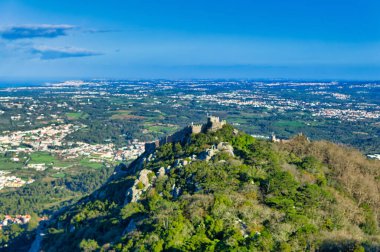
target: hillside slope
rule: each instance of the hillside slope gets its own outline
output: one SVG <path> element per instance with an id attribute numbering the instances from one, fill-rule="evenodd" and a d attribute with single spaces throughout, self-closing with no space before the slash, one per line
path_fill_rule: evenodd
<path id="1" fill-rule="evenodd" d="M 358 152 L 326 142 L 310 142 L 301 135 L 286 143 L 272 143 L 254 138 L 225 124 L 222 129 L 196 134 L 189 134 L 177 142 L 169 142 L 145 153 L 128 167 L 119 167 L 117 174 L 106 184 L 95 192 L 56 216 L 50 223 L 42 242 L 42 250 L 47 251 L 197 251 L 316 251 L 380 251 L 379 223 L 380 165 L 378 161 L 367 160 Z"/>

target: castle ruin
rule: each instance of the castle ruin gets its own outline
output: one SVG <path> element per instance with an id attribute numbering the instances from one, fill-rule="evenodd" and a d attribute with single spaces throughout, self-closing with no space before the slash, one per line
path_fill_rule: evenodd
<path id="1" fill-rule="evenodd" d="M 222 128 L 226 123 L 226 121 L 224 120 L 220 121 L 220 118 L 215 116 L 209 116 L 207 122 L 206 127 L 206 131 L 214 132 Z"/>
<path id="2" fill-rule="evenodd" d="M 219 117 L 213 116 L 208 116 L 206 124 L 192 124 L 173 134 L 169 136 L 167 136 L 159 140 L 153 141 L 155 142 L 147 143 L 145 145 L 145 151 L 152 152 L 158 147 L 167 143 L 179 142 L 182 143 L 186 141 L 191 134 L 197 134 L 201 133 L 214 132 L 222 128 L 226 123 L 225 119 L 221 121 Z"/>

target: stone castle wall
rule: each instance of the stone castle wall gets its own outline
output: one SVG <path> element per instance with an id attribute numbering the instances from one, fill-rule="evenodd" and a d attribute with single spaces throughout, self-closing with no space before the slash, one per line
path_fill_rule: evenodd
<path id="1" fill-rule="evenodd" d="M 161 139 L 151 143 L 146 143 L 145 146 L 145 151 L 149 152 L 153 152 L 158 147 L 167 143 L 177 143 L 175 142 L 183 143 L 186 141 L 191 134 L 207 133 L 209 131 L 214 132 L 220 129 L 226 124 L 226 120 L 220 121 L 219 117 L 211 116 L 209 116 L 206 124 L 192 124 L 173 134 L 174 135 L 167 136 Z"/>
<path id="2" fill-rule="evenodd" d="M 196 124 L 198 125 L 193 124 L 189 127 L 191 127 L 191 132 L 194 134 L 198 134 L 202 132 L 203 125 L 201 124 Z"/>
<path id="3" fill-rule="evenodd" d="M 207 126 L 207 130 L 214 132 L 222 128 L 226 123 L 226 121 L 224 120 L 220 121 L 220 118 L 215 116 L 210 116 L 208 117 Z"/>

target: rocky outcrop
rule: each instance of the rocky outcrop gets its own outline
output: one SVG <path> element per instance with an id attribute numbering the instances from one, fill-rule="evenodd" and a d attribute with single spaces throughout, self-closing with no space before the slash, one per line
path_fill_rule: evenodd
<path id="1" fill-rule="evenodd" d="M 139 177 L 134 182 L 133 186 L 127 191 L 126 195 L 125 204 L 138 201 L 143 193 L 151 187 L 154 179 L 157 177 L 164 177 L 171 170 L 171 166 L 166 167 L 160 167 L 155 176 L 152 170 L 142 169 L 139 173 Z M 201 153 L 197 156 L 193 155 L 194 156 L 178 159 L 176 159 L 173 164 L 173 167 L 179 168 L 187 165 L 196 160 L 208 161 L 219 152 L 223 152 L 227 153 L 232 156 L 234 156 L 234 150 L 232 146 L 227 142 L 220 142 L 219 144 L 215 145 Z M 138 162 L 135 163 L 140 167 L 146 162 L 151 162 L 156 158 L 154 153 L 149 153 Z M 181 188 L 173 188 L 172 193 L 173 197 L 178 197 L 181 193 Z"/>
<path id="2" fill-rule="evenodd" d="M 204 161 L 208 161 L 215 155 L 219 152 L 216 148 L 214 144 L 211 148 L 207 149 L 199 154 L 198 157 L 198 159 Z"/>
<path id="3" fill-rule="evenodd" d="M 160 178 L 164 176 L 165 176 L 166 172 L 165 168 L 164 167 L 160 167 L 160 168 L 156 174 L 158 178 Z"/>
<path id="4" fill-rule="evenodd" d="M 151 187 L 152 183 L 152 182 L 156 177 L 151 170 L 144 169 L 140 171 L 138 179 L 135 180 L 133 186 L 128 190 L 126 194 L 126 198 L 124 204 L 125 204 L 138 201 L 143 193 L 144 192 Z"/>
<path id="5" fill-rule="evenodd" d="M 218 151 L 225 152 L 231 155 L 231 156 L 235 156 L 234 154 L 234 150 L 232 146 L 232 145 L 228 144 L 230 143 L 224 142 L 220 142 L 217 146 Z"/>
<path id="6" fill-rule="evenodd" d="M 198 159 L 204 161 L 208 161 L 219 152 L 225 152 L 232 156 L 235 156 L 233 147 L 228 143 L 226 142 L 220 142 L 217 146 L 213 145 L 211 148 L 207 149 L 203 152 L 202 152 L 198 155 Z"/>
<path id="7" fill-rule="evenodd" d="M 191 158 L 187 157 L 189 158 L 180 159 L 176 159 L 173 165 L 173 167 L 182 167 L 187 165 L 191 163 Z"/>

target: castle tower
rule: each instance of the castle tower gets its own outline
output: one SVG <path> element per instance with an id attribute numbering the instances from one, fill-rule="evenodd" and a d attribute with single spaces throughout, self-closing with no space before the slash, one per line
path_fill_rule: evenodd
<path id="1" fill-rule="evenodd" d="M 215 116 L 208 116 L 207 123 L 205 124 L 194 124 L 193 122 L 189 125 L 181 130 L 169 136 L 160 139 L 150 143 L 146 143 L 145 146 L 145 151 L 148 152 L 152 152 L 159 147 L 164 144 L 169 143 L 183 142 L 190 139 L 188 137 L 192 134 L 206 133 L 209 131 L 214 132 L 220 129 L 226 124 L 225 120 L 220 121 L 220 118 Z"/>
<path id="2" fill-rule="evenodd" d="M 198 134 L 202 132 L 203 125 L 201 124 L 193 124 L 189 127 L 191 127 L 191 133 L 194 134 Z"/>
<path id="3" fill-rule="evenodd" d="M 207 130 L 214 131 L 216 131 L 222 128 L 226 123 L 226 121 L 225 120 L 221 121 L 220 122 L 220 118 L 215 116 L 210 116 L 208 117 L 207 126 Z"/>

